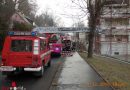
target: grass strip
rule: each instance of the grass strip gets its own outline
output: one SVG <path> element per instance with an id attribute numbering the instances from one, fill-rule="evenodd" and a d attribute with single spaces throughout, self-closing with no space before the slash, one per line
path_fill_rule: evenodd
<path id="1" fill-rule="evenodd" d="M 109 58 L 110 59 L 100 56 L 95 56 L 92 58 L 88 59 L 87 57 L 87 53 L 81 52 L 79 52 L 80 56 L 86 61 L 94 67 L 96 68 L 96 71 L 100 73 L 103 78 L 110 82 L 110 84 L 114 85 L 112 86 L 119 90 L 130 90 L 130 65 L 125 63 L 120 62 L 116 60 Z"/>

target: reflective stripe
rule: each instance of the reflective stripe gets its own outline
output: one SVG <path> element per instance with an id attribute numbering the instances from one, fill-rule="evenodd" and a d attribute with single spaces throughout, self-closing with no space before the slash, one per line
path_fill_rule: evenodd
<path id="1" fill-rule="evenodd" d="M 8 90 L 17 90 L 17 87 L 10 87 L 10 89 Z"/>
<path id="2" fill-rule="evenodd" d="M 40 71 L 41 69 L 41 67 L 37 67 L 39 68 L 24 68 L 24 71 Z"/>
<path id="3" fill-rule="evenodd" d="M 0 71 L 15 71 L 17 69 L 15 67 L 9 66 L 1 66 L 0 69 Z"/>
<path id="4" fill-rule="evenodd" d="M 38 55 L 39 53 L 39 47 L 38 49 L 39 45 L 39 40 L 35 39 L 37 40 L 34 40 L 34 48 L 33 53 L 34 55 Z"/>

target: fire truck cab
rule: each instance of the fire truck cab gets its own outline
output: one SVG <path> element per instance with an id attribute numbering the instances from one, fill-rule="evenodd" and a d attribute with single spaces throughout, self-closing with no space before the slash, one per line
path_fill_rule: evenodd
<path id="1" fill-rule="evenodd" d="M 63 45 L 63 51 L 71 51 L 72 49 L 72 41 L 70 40 L 64 40 L 62 41 Z"/>
<path id="2" fill-rule="evenodd" d="M 50 38 L 49 37 L 49 42 L 50 48 L 52 51 L 52 55 L 59 55 L 60 57 L 62 50 L 62 43 L 60 35 L 56 34 L 52 34 Z"/>
<path id="3" fill-rule="evenodd" d="M 3 74 L 10 75 L 18 71 L 22 71 L 35 72 L 33 73 L 37 76 L 41 76 L 43 75 L 45 66 L 46 66 L 50 67 L 51 63 L 51 51 L 49 46 L 48 39 L 44 37 L 38 37 L 36 32 L 9 32 L 9 36 L 6 37 L 4 45 L 2 52 L 2 64 L 0 68 L 0 72 L 1 70 Z"/>
<path id="4" fill-rule="evenodd" d="M 63 47 L 63 51 L 72 51 L 72 41 L 70 36 L 64 36 L 62 40 Z"/>

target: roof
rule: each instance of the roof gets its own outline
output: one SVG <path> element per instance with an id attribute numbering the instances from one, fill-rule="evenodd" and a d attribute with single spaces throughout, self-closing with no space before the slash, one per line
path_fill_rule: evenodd
<path id="1" fill-rule="evenodd" d="M 18 12 L 17 13 L 21 18 L 22 19 L 26 22 L 26 23 L 31 24 L 27 18 L 26 19 L 25 15 L 22 14 Z"/>
<path id="2" fill-rule="evenodd" d="M 23 20 L 25 23 L 33 25 L 31 24 L 33 24 L 33 20 L 31 20 L 31 19 L 20 12 L 15 12 L 13 15 L 17 14 L 21 20 Z M 20 21 L 16 18 L 12 16 L 12 20 L 15 21 L 17 21 L 17 19 L 19 23 Z"/>

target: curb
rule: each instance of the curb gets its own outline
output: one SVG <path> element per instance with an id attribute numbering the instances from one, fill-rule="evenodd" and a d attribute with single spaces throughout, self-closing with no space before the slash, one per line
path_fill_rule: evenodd
<path id="1" fill-rule="evenodd" d="M 59 65 L 57 70 L 56 71 L 54 77 L 53 75 L 53 80 L 52 81 L 49 89 L 47 90 L 56 90 L 56 86 L 58 86 L 58 79 L 60 75 L 63 63 L 65 62 L 63 60 L 62 64 Z"/>
<path id="2" fill-rule="evenodd" d="M 52 79 L 51 84 L 48 90 L 54 90 L 52 89 L 56 90 L 54 88 L 54 86 L 58 86 L 57 85 L 57 83 L 55 83 L 56 85 L 54 85 L 55 80 L 55 79 L 60 67 L 60 65 L 56 68 L 58 68 L 56 71 L 54 76 L 53 77 L 53 81 Z"/>
<path id="3" fill-rule="evenodd" d="M 85 60 L 94 71 L 102 78 L 105 82 L 109 84 L 112 89 L 115 90 L 117 90 L 110 84 L 109 83 L 109 81 L 104 78 L 103 77 L 95 68 L 95 67 L 90 64 L 87 60 Z"/>

